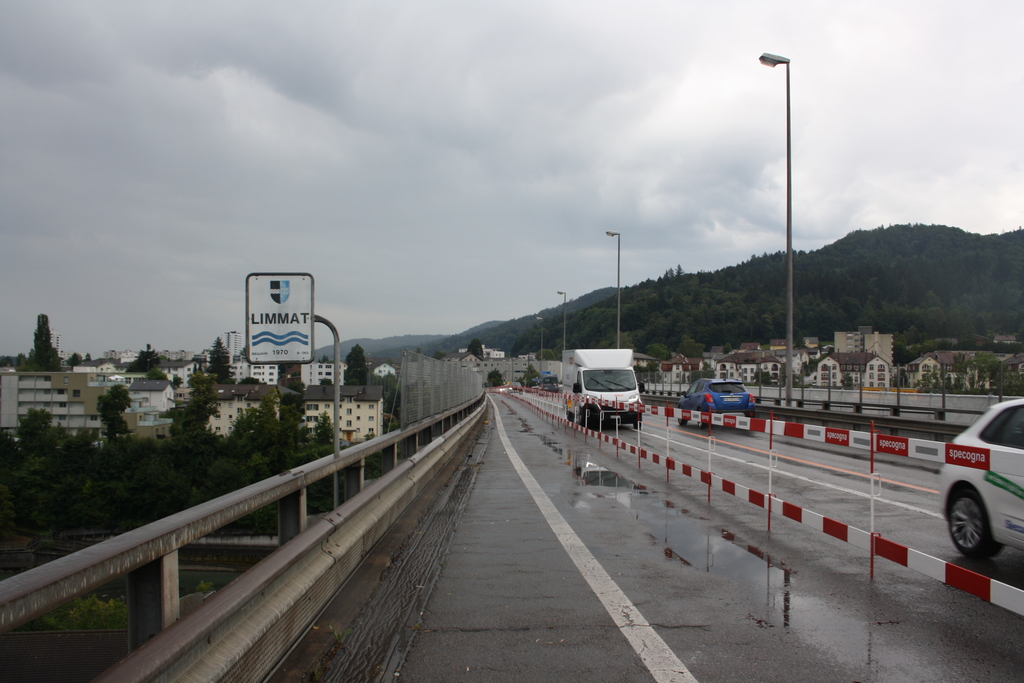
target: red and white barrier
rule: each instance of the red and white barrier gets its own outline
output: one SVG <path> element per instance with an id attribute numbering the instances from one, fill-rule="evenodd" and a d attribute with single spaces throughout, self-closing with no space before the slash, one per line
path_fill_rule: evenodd
<path id="1" fill-rule="evenodd" d="M 1018 614 L 1024 616 L 1024 591 L 993 579 L 886 539 L 879 534 L 857 528 L 787 502 L 771 494 L 764 494 L 690 465 L 681 463 L 637 445 L 569 421 L 561 415 L 548 412 L 522 397 L 512 396 L 554 421 L 587 437 L 593 437 L 637 456 L 638 465 L 645 459 L 656 465 L 664 463 L 667 479 L 671 472 L 679 472 L 708 486 L 709 499 L 713 488 L 766 509 L 770 526 L 771 514 L 776 514 L 869 552 L 872 565 L 877 555 Z M 986 469 L 995 461 L 1002 467 L 1007 466 L 999 461 L 1009 455 L 996 449 L 984 449 L 923 440 L 737 416 L 693 412 L 665 406 L 643 406 L 643 413 L 695 420 L 691 415 L 697 415 L 703 425 L 708 423 L 871 450 L 873 440 L 877 451 Z M 543 392 L 544 398 L 571 397 Z M 624 405 L 607 403 L 611 408 Z M 1024 469 L 1024 464 L 1009 469 Z"/>

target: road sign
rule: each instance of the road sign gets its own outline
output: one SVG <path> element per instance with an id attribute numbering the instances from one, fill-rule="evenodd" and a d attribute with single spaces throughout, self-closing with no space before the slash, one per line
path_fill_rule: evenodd
<path id="1" fill-rule="evenodd" d="M 314 283 L 312 275 L 307 273 L 254 273 L 247 276 L 246 285 L 246 317 L 247 359 L 252 364 L 291 364 L 312 362 L 315 349 L 313 333 L 314 315 L 313 309 L 314 293 Z"/>

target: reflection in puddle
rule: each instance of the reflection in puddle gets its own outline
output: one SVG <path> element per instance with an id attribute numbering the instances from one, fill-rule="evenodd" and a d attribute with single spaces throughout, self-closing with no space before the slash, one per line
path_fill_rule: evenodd
<path id="1" fill-rule="evenodd" d="M 557 454 L 562 455 L 563 453 L 562 445 L 560 441 L 555 440 L 543 435 L 540 435 L 540 438 L 543 443 L 557 453 Z"/>
<path id="2" fill-rule="evenodd" d="M 791 591 L 792 571 L 773 561 L 770 555 L 755 545 L 745 542 L 730 531 L 709 525 L 703 520 L 693 518 L 686 509 L 677 508 L 666 502 L 659 513 L 644 509 L 638 510 L 638 518 L 651 528 L 651 536 L 664 545 L 664 554 L 667 559 L 676 559 L 685 565 L 732 579 L 747 587 L 756 598 L 764 598 L 770 611 L 781 610 L 782 626 L 787 629 L 790 625 Z"/>

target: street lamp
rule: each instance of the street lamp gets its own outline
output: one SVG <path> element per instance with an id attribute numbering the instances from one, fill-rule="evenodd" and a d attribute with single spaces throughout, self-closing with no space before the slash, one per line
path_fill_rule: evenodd
<path id="1" fill-rule="evenodd" d="M 537 315 L 536 319 L 541 321 L 540 328 L 541 332 L 540 339 L 540 353 L 538 357 L 538 376 L 542 373 L 543 351 L 543 318 Z"/>
<path id="2" fill-rule="evenodd" d="M 786 349 L 787 359 L 786 405 L 791 405 L 794 360 L 793 349 L 793 262 L 792 239 L 792 195 L 791 172 L 791 126 L 790 103 L 790 59 L 764 52 L 759 59 L 760 63 L 773 68 L 780 64 L 784 64 L 786 68 L 786 107 L 787 187 L 787 329 Z"/>
<path id="3" fill-rule="evenodd" d="M 621 261 L 621 236 L 619 232 L 611 231 L 606 231 L 606 235 L 612 237 L 616 237 L 617 241 L 617 316 L 616 339 L 616 349 L 621 348 L 620 335 L 621 311 L 620 267 Z"/>
<path id="4" fill-rule="evenodd" d="M 563 295 L 563 343 L 562 350 L 564 354 L 566 346 L 566 308 L 567 296 L 566 292 L 558 291 L 557 294 Z"/>

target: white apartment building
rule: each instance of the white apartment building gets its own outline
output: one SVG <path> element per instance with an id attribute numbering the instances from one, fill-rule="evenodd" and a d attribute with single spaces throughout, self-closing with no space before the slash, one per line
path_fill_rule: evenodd
<path id="1" fill-rule="evenodd" d="M 834 333 L 834 345 L 836 353 L 871 353 L 883 359 L 888 363 L 892 364 L 893 352 L 893 335 L 873 332 L 871 326 L 860 326 L 856 332 L 846 332 L 838 331 Z"/>
<path id="2" fill-rule="evenodd" d="M 221 338 L 230 355 L 233 357 L 242 354 L 242 351 L 245 347 L 246 342 L 244 333 L 240 333 L 236 331 L 229 331 L 222 334 Z"/>
<path id="3" fill-rule="evenodd" d="M 891 385 L 892 377 L 891 364 L 884 359 L 872 353 L 844 353 L 836 352 L 831 354 L 819 363 L 816 378 L 817 386 L 842 386 L 844 377 L 849 376 L 853 387 L 883 388 Z"/>
<path id="4" fill-rule="evenodd" d="M 330 380 L 333 384 L 334 366 L 334 362 L 324 363 L 315 362 L 300 365 L 300 378 L 306 387 L 320 385 L 322 380 Z M 347 366 L 343 361 L 340 364 L 341 383 L 343 383 Z"/>
<path id="5" fill-rule="evenodd" d="M 231 366 L 232 378 L 237 382 L 243 379 L 250 378 L 255 378 L 262 384 L 266 384 L 273 385 L 277 384 L 279 376 L 279 367 L 277 364 L 263 365 L 251 365 L 243 356 L 233 356 L 233 360 Z"/>

